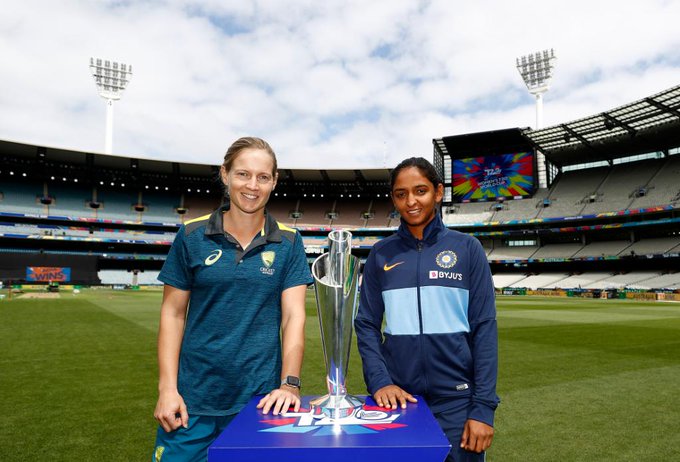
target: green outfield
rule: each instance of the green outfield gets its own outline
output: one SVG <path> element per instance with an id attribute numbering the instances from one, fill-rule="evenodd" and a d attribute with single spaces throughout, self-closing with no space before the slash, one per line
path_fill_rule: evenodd
<path id="1" fill-rule="evenodd" d="M 603 300 L 558 299 L 523 297 L 498 299 L 500 339 L 499 392 L 502 402 L 497 414 L 496 437 L 487 461 L 680 461 L 680 304 Z M 157 291 L 86 290 L 79 294 L 62 292 L 58 299 L 0 299 L 0 395 L 4 409 L 0 426 L 0 461 L 42 460 L 49 461 L 149 461 L 156 427 L 152 415 L 156 397 L 156 370 L 155 343 L 161 293 Z M 324 369 L 312 291 L 308 297 L 307 349 L 302 377 L 304 394 L 323 393 Z M 348 388 L 357 395 L 365 393 L 357 350 L 352 351 Z"/>

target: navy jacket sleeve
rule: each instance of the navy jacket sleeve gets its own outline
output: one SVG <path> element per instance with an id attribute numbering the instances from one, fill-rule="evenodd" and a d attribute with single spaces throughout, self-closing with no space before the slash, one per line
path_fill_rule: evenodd
<path id="1" fill-rule="evenodd" d="M 369 393 L 373 394 L 381 388 L 393 383 L 381 351 L 382 337 L 381 331 L 384 313 L 384 306 L 381 289 L 375 265 L 374 249 L 372 249 L 364 266 L 360 295 L 360 302 L 357 314 L 354 322 L 359 353 L 362 359 L 364 378 Z"/>
<path id="2" fill-rule="evenodd" d="M 470 412 L 469 418 L 493 425 L 494 419 L 494 413 L 500 401 L 496 393 L 496 389 L 498 362 L 498 334 L 496 318 L 495 296 L 492 276 L 485 253 L 481 245 L 476 239 L 472 239 L 470 244 L 471 264 L 471 280 L 469 310 L 472 355 L 474 364 L 474 379 L 473 404 Z"/>

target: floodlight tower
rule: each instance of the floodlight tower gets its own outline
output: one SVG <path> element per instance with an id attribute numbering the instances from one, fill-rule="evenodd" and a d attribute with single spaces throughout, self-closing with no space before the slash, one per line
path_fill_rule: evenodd
<path id="1" fill-rule="evenodd" d="M 536 97 L 536 120 L 535 129 L 542 129 L 543 121 L 543 94 L 549 90 L 551 80 L 553 76 L 554 61 L 557 59 L 552 49 L 526 55 L 516 59 L 516 66 L 526 85 L 530 93 Z M 547 188 L 547 183 L 545 159 L 542 153 L 537 152 L 539 188 Z"/>
<path id="2" fill-rule="evenodd" d="M 112 154 L 113 120 L 113 102 L 120 99 L 132 75 L 132 66 L 99 58 L 90 58 L 90 69 L 98 90 L 99 95 L 106 100 L 107 110 L 106 126 L 105 145 L 105 153 Z"/>

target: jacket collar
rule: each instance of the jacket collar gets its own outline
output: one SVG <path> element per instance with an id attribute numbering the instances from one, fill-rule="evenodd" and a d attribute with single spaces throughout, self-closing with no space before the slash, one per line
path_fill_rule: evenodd
<path id="1" fill-rule="evenodd" d="M 436 241 L 440 233 L 446 230 L 446 228 L 438 212 L 436 212 L 435 216 L 431 222 L 427 224 L 423 231 L 423 237 L 422 241 L 430 244 Z M 418 240 L 410 231 L 406 223 L 402 217 L 401 223 L 396 234 L 410 242 L 416 243 Z"/>
<path id="2" fill-rule="evenodd" d="M 263 238 L 269 242 L 282 242 L 282 237 L 281 232 L 279 228 L 278 223 L 272 215 L 270 215 L 265 208 L 265 224 L 258 237 L 258 240 Z M 230 203 L 228 200 L 227 202 L 211 214 L 205 230 L 205 235 L 220 235 L 225 233 L 223 226 L 222 214 L 230 209 Z"/>

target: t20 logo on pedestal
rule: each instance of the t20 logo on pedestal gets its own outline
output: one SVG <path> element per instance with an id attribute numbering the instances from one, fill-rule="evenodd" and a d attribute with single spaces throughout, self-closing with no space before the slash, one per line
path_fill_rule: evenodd
<path id="1" fill-rule="evenodd" d="M 352 415 L 341 419 L 332 419 L 323 414 L 319 408 L 315 410 L 309 409 L 300 409 L 299 413 L 287 412 L 282 414 L 283 418 L 264 420 L 259 422 L 269 427 L 257 430 L 261 432 L 296 433 L 308 433 L 314 436 L 331 436 L 339 433 L 356 434 L 368 434 L 405 427 L 405 424 L 395 423 L 399 418 L 401 414 L 392 412 L 392 411 L 381 407 L 364 405 L 361 409 L 356 410 Z"/>

